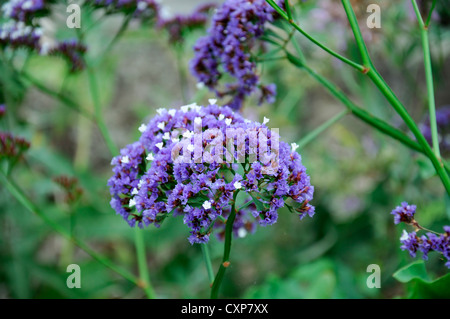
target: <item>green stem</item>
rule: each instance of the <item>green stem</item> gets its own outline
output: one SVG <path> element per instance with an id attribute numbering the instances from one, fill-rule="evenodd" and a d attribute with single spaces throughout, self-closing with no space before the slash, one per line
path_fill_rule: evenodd
<path id="1" fill-rule="evenodd" d="M 301 139 L 298 143 L 298 147 L 301 149 L 303 148 L 312 141 L 319 135 L 337 122 L 349 113 L 349 110 L 344 110 L 339 113 L 327 121 L 316 128 Z"/>
<path id="2" fill-rule="evenodd" d="M 432 140 L 433 149 L 435 154 L 437 158 L 441 158 L 439 146 L 438 131 L 436 119 L 436 115 L 435 100 L 433 79 L 432 70 L 430 49 L 428 33 L 428 28 L 423 22 L 416 0 L 411 0 L 420 26 L 422 43 L 424 58 L 424 62 L 426 79 L 428 96 L 428 103 L 429 111 L 430 125 Z"/>
<path id="3" fill-rule="evenodd" d="M 208 275 L 209 281 L 211 285 L 214 281 L 214 274 L 211 261 L 209 250 L 207 243 L 199 245 L 201 246 L 201 247 L 204 260 L 206 268 Z"/>
<path id="4" fill-rule="evenodd" d="M 94 120 L 94 116 L 89 112 L 80 107 L 77 103 L 72 100 L 61 92 L 55 91 L 47 87 L 36 79 L 27 73 L 22 71 L 21 76 L 24 78 L 42 92 L 54 98 L 55 98 L 68 107 L 78 112 L 89 119 Z"/>
<path id="5" fill-rule="evenodd" d="M 103 137 L 110 152 L 113 156 L 119 153 L 118 149 L 110 137 L 109 132 L 104 122 L 101 110 L 101 105 L 98 93 L 98 89 L 96 80 L 94 72 L 87 66 L 87 70 L 90 90 L 94 106 L 96 123 Z"/>
<path id="6" fill-rule="evenodd" d="M 124 269 L 117 266 L 109 259 L 98 254 L 82 241 L 76 238 L 71 236 L 71 234 L 58 224 L 54 222 L 50 219 L 31 202 L 26 196 L 21 189 L 5 176 L 3 172 L 0 172 L 0 179 L 2 183 L 15 198 L 20 203 L 31 212 L 35 214 L 54 230 L 65 238 L 71 241 L 94 259 L 100 263 L 134 284 L 138 285 L 138 280 L 135 276 Z"/>
<path id="7" fill-rule="evenodd" d="M 448 194 L 450 194 L 450 179 L 440 158 L 436 156 L 415 122 L 409 114 L 405 107 L 396 96 L 392 90 L 375 68 L 368 54 L 364 41 L 358 43 L 359 49 L 364 61 L 368 61 L 370 68 L 368 72 L 365 72 L 385 97 L 400 116 L 411 131 L 424 150 L 426 156 L 430 159 Z M 355 14 L 349 0 L 342 0 L 349 22 L 355 37 L 355 39 L 362 39 L 361 32 L 358 25 Z"/>
<path id="8" fill-rule="evenodd" d="M 429 12 L 427 19 L 425 23 L 425 26 L 428 27 L 431 21 L 432 14 L 435 8 L 437 1 L 438 0 L 433 0 L 432 5 Z"/>
<path id="9" fill-rule="evenodd" d="M 226 269 L 229 267 L 230 262 L 229 262 L 231 247 L 233 231 L 233 225 L 236 215 L 236 211 L 235 206 L 236 202 L 236 198 L 239 191 L 236 191 L 233 195 L 233 199 L 232 204 L 231 211 L 226 223 L 225 234 L 224 252 L 222 262 L 214 280 L 211 293 L 211 299 L 217 299 L 220 287 L 222 283 Z"/>
<path id="10" fill-rule="evenodd" d="M 148 299 L 154 299 L 155 295 L 154 291 L 150 282 L 150 278 L 147 265 L 146 258 L 145 244 L 144 240 L 143 231 L 139 228 L 135 228 L 135 244 L 137 256 L 138 263 L 138 267 L 140 276 L 139 286 L 144 290 L 146 294 Z"/>
<path id="11" fill-rule="evenodd" d="M 289 19 L 288 15 L 272 0 L 266 0 L 268 4 L 272 6 L 277 12 L 297 30 L 304 36 L 312 42 L 328 53 L 337 58 L 343 62 L 362 72 L 365 72 L 366 68 L 359 64 L 346 58 L 324 45 L 320 42 L 311 36 L 306 32 L 297 24 L 291 19 Z"/>

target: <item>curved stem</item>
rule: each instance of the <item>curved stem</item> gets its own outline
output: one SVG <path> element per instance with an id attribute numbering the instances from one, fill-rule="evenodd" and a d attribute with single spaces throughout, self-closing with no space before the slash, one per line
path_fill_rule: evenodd
<path id="1" fill-rule="evenodd" d="M 450 194 L 450 178 L 445 169 L 441 159 L 436 156 L 415 122 L 409 114 L 404 105 L 400 101 L 386 82 L 374 67 L 368 54 L 364 41 L 362 41 L 358 44 L 362 58 L 370 64 L 370 69 L 366 73 L 372 81 L 389 102 L 394 109 L 400 116 L 411 131 L 423 149 L 426 156 L 430 159 L 448 194 Z M 356 39 L 362 39 L 361 32 L 358 25 L 355 14 L 349 0 L 342 0 L 349 22 Z"/>
<path id="2" fill-rule="evenodd" d="M 431 132 L 433 149 L 435 154 L 437 158 L 441 158 L 439 146 L 438 132 L 436 118 L 435 98 L 434 93 L 434 89 L 432 69 L 431 60 L 430 48 L 428 34 L 428 28 L 423 22 L 416 0 L 411 0 L 419 23 L 421 34 L 422 43 L 424 58 L 424 63 L 426 79 L 428 96 L 429 117 L 430 121 L 430 128 Z"/>
<path id="3" fill-rule="evenodd" d="M 239 191 L 236 191 L 233 195 L 231 211 L 226 223 L 225 234 L 224 252 L 222 262 L 214 280 L 212 287 L 211 295 L 211 299 L 217 299 L 220 287 L 221 286 L 226 269 L 228 268 L 230 263 L 229 259 L 230 255 L 233 229 L 233 225 L 236 215 L 236 211 L 235 207 L 236 203 L 236 198 Z"/>
<path id="4" fill-rule="evenodd" d="M 119 153 L 118 149 L 110 137 L 109 132 L 104 122 L 101 110 L 101 106 L 99 97 L 97 84 L 94 73 L 87 65 L 87 70 L 89 82 L 89 86 L 94 106 L 95 114 L 95 121 L 103 137 L 110 152 L 113 156 Z"/>
<path id="5" fill-rule="evenodd" d="M 304 36 L 312 42 L 331 55 L 337 58 L 343 62 L 362 72 L 366 71 L 365 67 L 339 54 L 326 46 L 303 30 L 300 26 L 291 19 L 288 16 L 273 0 L 266 0 L 269 5 L 271 6 L 287 21 L 298 31 Z"/>
<path id="6" fill-rule="evenodd" d="M 156 297 L 151 284 L 146 260 L 145 244 L 144 242 L 143 231 L 139 228 L 135 228 L 135 244 L 137 256 L 138 263 L 138 267 L 140 276 L 139 286 L 144 290 L 146 294 L 148 299 L 153 299 Z"/>

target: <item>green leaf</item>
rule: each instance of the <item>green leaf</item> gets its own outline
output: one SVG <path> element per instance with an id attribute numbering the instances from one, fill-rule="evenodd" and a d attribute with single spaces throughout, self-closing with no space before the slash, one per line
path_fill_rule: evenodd
<path id="1" fill-rule="evenodd" d="M 450 287 L 450 273 L 447 274 L 432 281 L 426 271 L 424 261 L 416 261 L 402 268 L 395 273 L 394 273 L 393 277 L 399 281 L 407 284 L 409 293 L 408 298 L 424 299 L 425 298 L 450 298 L 450 290 L 447 288 Z"/>
<path id="2" fill-rule="evenodd" d="M 424 261 L 420 260 L 421 261 L 416 261 L 400 269 L 396 272 L 393 275 L 394 278 L 399 281 L 403 283 L 407 283 L 415 279 L 419 279 L 423 280 L 428 281 L 430 280 L 425 267 Z"/>

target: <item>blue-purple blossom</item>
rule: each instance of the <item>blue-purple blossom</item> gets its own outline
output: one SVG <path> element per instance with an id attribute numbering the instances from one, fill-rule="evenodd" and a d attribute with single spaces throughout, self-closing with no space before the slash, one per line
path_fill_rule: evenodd
<path id="1" fill-rule="evenodd" d="M 4 17 L 15 20 L 25 22 L 30 22 L 32 18 L 37 16 L 46 14 L 49 9 L 49 5 L 56 1 L 50 0 L 9 0 L 2 5 L 1 8 Z"/>
<path id="2" fill-rule="evenodd" d="M 136 18 L 158 18 L 159 14 L 160 8 L 158 1 L 154 0 L 94 0 L 91 4 L 97 8 L 101 8 L 106 9 L 107 14 L 123 13 L 124 14 L 132 14 Z"/>
<path id="3" fill-rule="evenodd" d="M 402 206 L 398 206 L 390 213 L 394 215 L 394 223 L 396 224 L 400 224 L 398 223 L 402 222 L 409 224 L 412 224 L 414 220 L 414 215 L 416 211 L 416 206 L 414 205 L 410 205 L 406 202 L 402 202 L 401 205 Z"/>
<path id="4" fill-rule="evenodd" d="M 231 101 L 227 104 L 234 110 L 240 109 L 245 98 L 256 91 L 260 91 L 260 103 L 266 101 L 270 103 L 274 101 L 275 91 L 275 85 L 266 86 L 261 83 L 257 72 L 255 60 L 251 50 L 257 46 L 257 41 L 264 33 L 266 23 L 273 21 L 276 14 L 275 10 L 264 0 L 226 0 L 213 16 L 212 24 L 208 31 L 208 35 L 199 39 L 194 47 L 195 55 L 190 64 L 190 68 L 200 85 L 204 85 L 215 92 L 219 97 L 232 96 Z M 223 87 L 219 87 L 219 81 L 226 73 L 236 80 L 231 83 L 226 83 Z"/>
<path id="5" fill-rule="evenodd" d="M 244 119 L 227 107 L 218 107 L 212 99 L 208 107 L 200 107 L 195 104 L 184 106 L 179 109 L 159 109 L 158 114 L 149 123 L 140 125 L 139 130 L 142 134 L 138 141 L 125 147 L 112 161 L 114 175 L 108 182 L 112 196 L 111 205 L 130 225 L 142 227 L 152 224 L 157 227 L 170 215 L 183 217 L 183 221 L 190 229 L 189 242 L 194 243 L 208 242 L 211 231 L 217 230 L 219 238 L 224 226 L 219 217 L 227 218 L 231 211 L 233 196 L 239 192 L 243 193 L 246 202 L 253 201 L 248 205 L 236 206 L 237 211 L 234 226 L 234 234 L 241 237 L 254 231 L 256 222 L 263 226 L 270 225 L 277 221 L 279 208 L 286 206 L 301 219 L 307 215 L 313 217 L 315 208 L 309 204 L 313 197 L 314 187 L 310 185 L 310 179 L 301 161 L 300 155 L 287 144 L 279 140 L 278 133 L 268 129 L 266 125 Z"/>
<path id="6" fill-rule="evenodd" d="M 403 202 L 401 206 L 396 207 L 392 212 L 395 224 L 402 222 L 413 225 L 416 227 L 416 231 L 410 233 L 404 230 L 400 240 L 402 250 L 407 250 L 412 258 L 416 257 L 417 251 L 421 251 L 423 260 L 428 260 L 428 256 L 429 252 L 434 251 L 441 253 L 447 260 L 446 265 L 450 270 L 450 226 L 444 226 L 444 234 L 437 234 L 429 232 L 427 234 L 420 237 L 415 233 L 418 229 L 423 229 L 414 219 L 414 215 L 416 211 L 416 206 Z"/>
<path id="7" fill-rule="evenodd" d="M 420 237 L 417 236 L 415 231 L 410 233 L 403 231 L 403 235 L 401 236 L 400 241 L 402 243 L 401 250 L 407 250 L 412 257 L 416 257 L 417 251 L 421 251 L 423 255 L 422 256 L 423 260 L 428 260 L 428 256 L 429 252 L 434 251 L 442 254 L 447 260 L 445 264 L 450 270 L 450 226 L 444 226 L 444 234 L 436 234 L 428 232 L 427 234 Z"/>
<path id="8" fill-rule="evenodd" d="M 33 50 L 40 51 L 40 46 L 39 42 L 42 35 L 42 30 L 28 25 L 21 21 L 10 20 L 0 25 L 0 48 L 9 47 L 12 49 L 23 48 L 27 48 Z"/>

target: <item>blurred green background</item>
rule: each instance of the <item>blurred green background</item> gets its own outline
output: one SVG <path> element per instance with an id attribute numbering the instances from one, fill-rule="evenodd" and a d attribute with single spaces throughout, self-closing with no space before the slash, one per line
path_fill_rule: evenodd
<path id="1" fill-rule="evenodd" d="M 431 293 L 413 294 L 417 280 L 402 282 L 392 277 L 396 271 L 414 260 L 401 250 L 399 240 L 403 226 L 395 226 L 390 211 L 403 200 L 418 205 L 417 218 L 424 227 L 439 230 L 450 222 L 450 201 L 427 159 L 371 128 L 349 114 L 299 151 L 315 189 L 316 216 L 300 221 L 283 208 L 275 225 L 257 229 L 255 234 L 233 240 L 230 265 L 220 295 L 230 298 L 398 298 L 411 296 L 434 297 Z M 10 175 L 47 217 L 65 227 L 99 253 L 137 274 L 134 232 L 109 206 L 108 178 L 112 175 L 109 152 L 97 129 L 90 121 L 25 81 L 3 72 L 1 82 L 14 103 L 8 107 L 2 126 L 31 141 L 31 148 Z M 194 101 L 201 105 L 214 96 L 205 89 L 198 90 L 187 66 L 193 55 L 192 44 L 206 32 L 200 30 L 186 35 L 184 47 L 176 47 L 169 45 L 167 33 L 133 22 L 115 46 L 103 55 L 124 17 L 110 16 L 87 34 L 88 58 L 94 61 L 106 124 L 116 145 L 121 148 L 139 138 L 139 125 L 148 121 L 159 107 L 177 107 Z M 12 197 L 8 190 L 0 185 L 0 298 L 144 298 L 142 290 L 103 266 L 55 232 Z M 409 0 L 383 1 L 353 1 L 372 59 L 417 122 L 424 121 L 427 112 L 426 89 L 419 30 Z M 272 105 L 257 106 L 256 100 L 247 100 L 242 112 L 248 119 L 261 120 L 265 115 L 286 142 L 294 142 L 345 108 L 304 72 L 283 61 L 270 61 L 258 66 L 264 83 L 277 83 L 277 101 Z M 152 226 L 144 231 L 150 278 L 158 298 L 208 298 L 210 290 L 200 245 L 191 246 L 187 240 L 188 230 L 180 218 L 169 218 L 159 230 Z M 311 67 L 336 83 L 356 102 L 367 110 L 406 131 L 399 118 L 368 79 L 328 56 L 299 35 L 295 34 Z M 360 60 L 340 1 L 305 1 L 296 3 L 301 25 L 319 39 L 354 60 Z M 48 87 L 62 90 L 86 109 L 93 110 L 86 72 L 69 76 L 63 60 L 35 55 L 26 62 L 26 71 Z M 433 23 L 430 33 L 437 108 L 450 103 L 450 21 L 445 1 L 438 1 L 441 17 Z M 74 205 L 67 205 L 64 191 L 53 179 L 62 175 L 77 178 L 83 193 Z M 45 22 L 56 38 L 74 37 L 74 31 L 64 27 L 65 18 L 63 5 L 61 11 Z M 382 29 L 368 29 L 364 22 L 368 15 L 365 10 L 369 2 L 381 5 Z M 447 269 L 438 255 L 432 254 L 425 266 L 431 279 L 447 273 Z M 81 266 L 81 289 L 68 289 L 66 266 L 74 263 Z M 173 13 L 187 14 L 203 1 L 163 1 Z M 366 284 L 369 264 L 378 264 L 381 269 L 381 289 L 369 289 Z M 214 269 L 219 269 L 224 244 L 212 237 L 210 245 Z M 449 297 L 445 289 L 437 293 L 439 297 Z M 92 17 L 83 17 L 82 23 L 89 23 Z"/>

